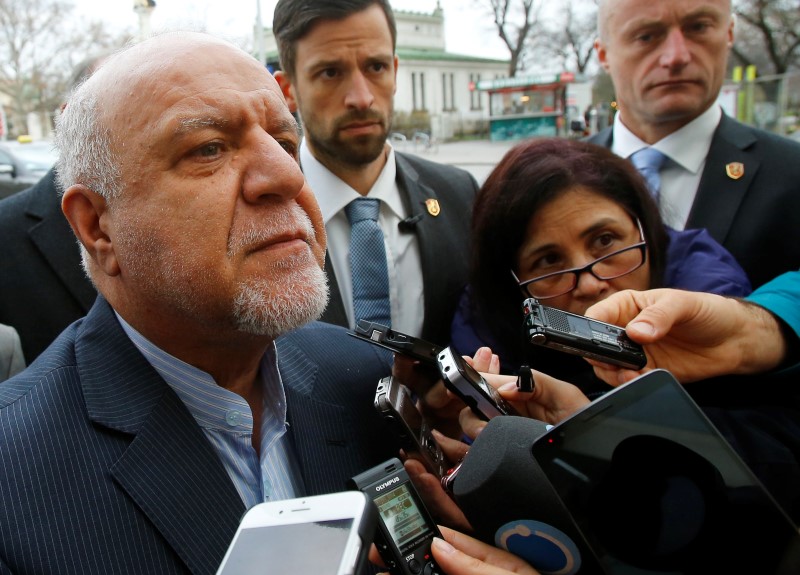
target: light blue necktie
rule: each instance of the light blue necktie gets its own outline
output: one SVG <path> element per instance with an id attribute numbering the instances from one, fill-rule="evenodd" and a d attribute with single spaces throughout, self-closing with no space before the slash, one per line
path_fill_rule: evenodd
<path id="1" fill-rule="evenodd" d="M 354 318 L 356 323 L 363 319 L 391 327 L 391 311 L 389 295 L 389 285 L 387 261 L 383 233 L 378 223 L 380 201 L 372 198 L 359 198 L 347 204 L 345 211 L 351 226 L 350 259 L 352 279 Z"/>
<path id="2" fill-rule="evenodd" d="M 654 199 L 658 202 L 659 198 L 661 185 L 660 170 L 666 160 L 666 156 L 659 151 L 651 147 L 647 147 L 636 152 L 629 158 L 633 164 L 646 180 L 649 189 Z"/>

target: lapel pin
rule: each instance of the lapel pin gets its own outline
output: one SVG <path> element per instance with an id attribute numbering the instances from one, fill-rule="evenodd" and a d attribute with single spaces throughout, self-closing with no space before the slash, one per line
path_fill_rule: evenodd
<path id="1" fill-rule="evenodd" d="M 744 167 L 743 163 L 739 162 L 732 162 L 727 164 L 725 168 L 727 176 L 731 179 L 736 180 L 740 179 L 744 174 Z"/>
<path id="2" fill-rule="evenodd" d="M 438 200 L 430 198 L 425 200 L 425 203 L 427 210 L 430 215 L 435 217 L 439 215 L 441 210 Z"/>

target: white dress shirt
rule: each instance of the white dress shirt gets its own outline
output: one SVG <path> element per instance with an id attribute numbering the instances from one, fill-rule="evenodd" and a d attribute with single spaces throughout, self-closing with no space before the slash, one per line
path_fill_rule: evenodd
<path id="1" fill-rule="evenodd" d="M 424 311 L 424 296 L 420 252 L 416 234 L 399 231 L 398 224 L 410 215 L 403 205 L 396 179 L 396 168 L 394 150 L 389 146 L 387 161 L 384 168 L 367 196 L 380 200 L 379 224 L 384 234 L 389 278 L 392 328 L 412 336 L 421 337 Z M 304 140 L 301 145 L 300 155 L 303 172 L 319 203 L 326 228 L 328 243 L 328 252 L 342 297 L 350 329 L 354 327 L 355 321 L 352 300 L 352 282 L 349 258 L 350 226 L 344 208 L 353 200 L 362 196 L 314 158 Z"/>
<path id="2" fill-rule="evenodd" d="M 699 185 L 713 136 L 722 116 L 721 108 L 717 105 L 712 105 L 708 110 L 686 125 L 651 146 L 663 153 L 668 159 L 660 171 L 661 181 L 659 206 L 662 218 L 665 224 L 677 230 L 683 230 L 688 219 Z M 619 156 L 626 158 L 648 145 L 631 132 L 624 124 L 624 110 L 616 115 L 614 122 L 612 151 Z"/>

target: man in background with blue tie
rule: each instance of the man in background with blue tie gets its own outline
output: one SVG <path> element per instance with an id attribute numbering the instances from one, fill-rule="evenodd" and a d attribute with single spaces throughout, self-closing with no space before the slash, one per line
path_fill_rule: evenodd
<path id="1" fill-rule="evenodd" d="M 449 342 L 449 326 L 467 274 L 471 204 L 478 187 L 474 178 L 465 171 L 396 152 L 386 141 L 391 129 L 397 66 L 395 21 L 388 0 L 347 0 L 308 2 L 279 0 L 274 13 L 273 28 L 278 44 L 282 70 L 275 75 L 291 108 L 299 111 L 305 134 L 300 153 L 302 169 L 320 204 L 329 238 L 326 268 L 331 286 L 331 299 L 321 320 L 351 327 L 362 318 L 389 325 L 396 330 L 444 345 Z"/>
<path id="2" fill-rule="evenodd" d="M 796 241 L 800 222 L 800 145 L 789 140 L 745 125 L 726 116 L 716 101 L 726 72 L 727 56 L 734 39 L 734 20 L 729 0 L 600 0 L 598 15 L 599 36 L 596 47 L 600 63 L 613 79 L 619 111 L 612 126 L 588 140 L 610 148 L 620 156 L 630 158 L 647 180 L 657 197 L 664 222 L 674 229 L 704 228 L 733 255 L 746 271 L 754 288 L 784 272 L 800 269 L 800 242 Z"/>

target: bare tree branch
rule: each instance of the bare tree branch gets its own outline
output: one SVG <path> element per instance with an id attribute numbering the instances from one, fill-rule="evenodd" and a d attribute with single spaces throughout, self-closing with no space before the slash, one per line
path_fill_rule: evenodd
<path id="1" fill-rule="evenodd" d="M 737 47 L 733 52 L 740 61 L 747 64 L 755 63 L 768 66 L 767 72 L 782 74 L 793 68 L 800 68 L 800 0 L 738 0 L 735 4 L 735 12 L 739 21 Z M 754 49 L 760 51 L 761 55 L 753 53 Z"/>
<path id="2" fill-rule="evenodd" d="M 71 18 L 73 6 L 68 0 L 0 0 L 0 90 L 10 98 L 11 102 L 8 112 L 17 134 L 27 133 L 27 117 L 30 112 L 53 112 L 60 104 L 63 98 L 67 82 L 75 65 L 102 49 L 120 45 L 128 36 L 114 38 L 105 32 L 97 22 L 81 26 Z"/>
<path id="3" fill-rule="evenodd" d="M 499 36 L 509 50 L 510 55 L 509 76 L 513 78 L 521 68 L 526 47 L 526 42 L 529 37 L 539 25 L 539 14 L 545 0 L 476 0 L 476 4 L 485 8 L 491 14 Z"/>

